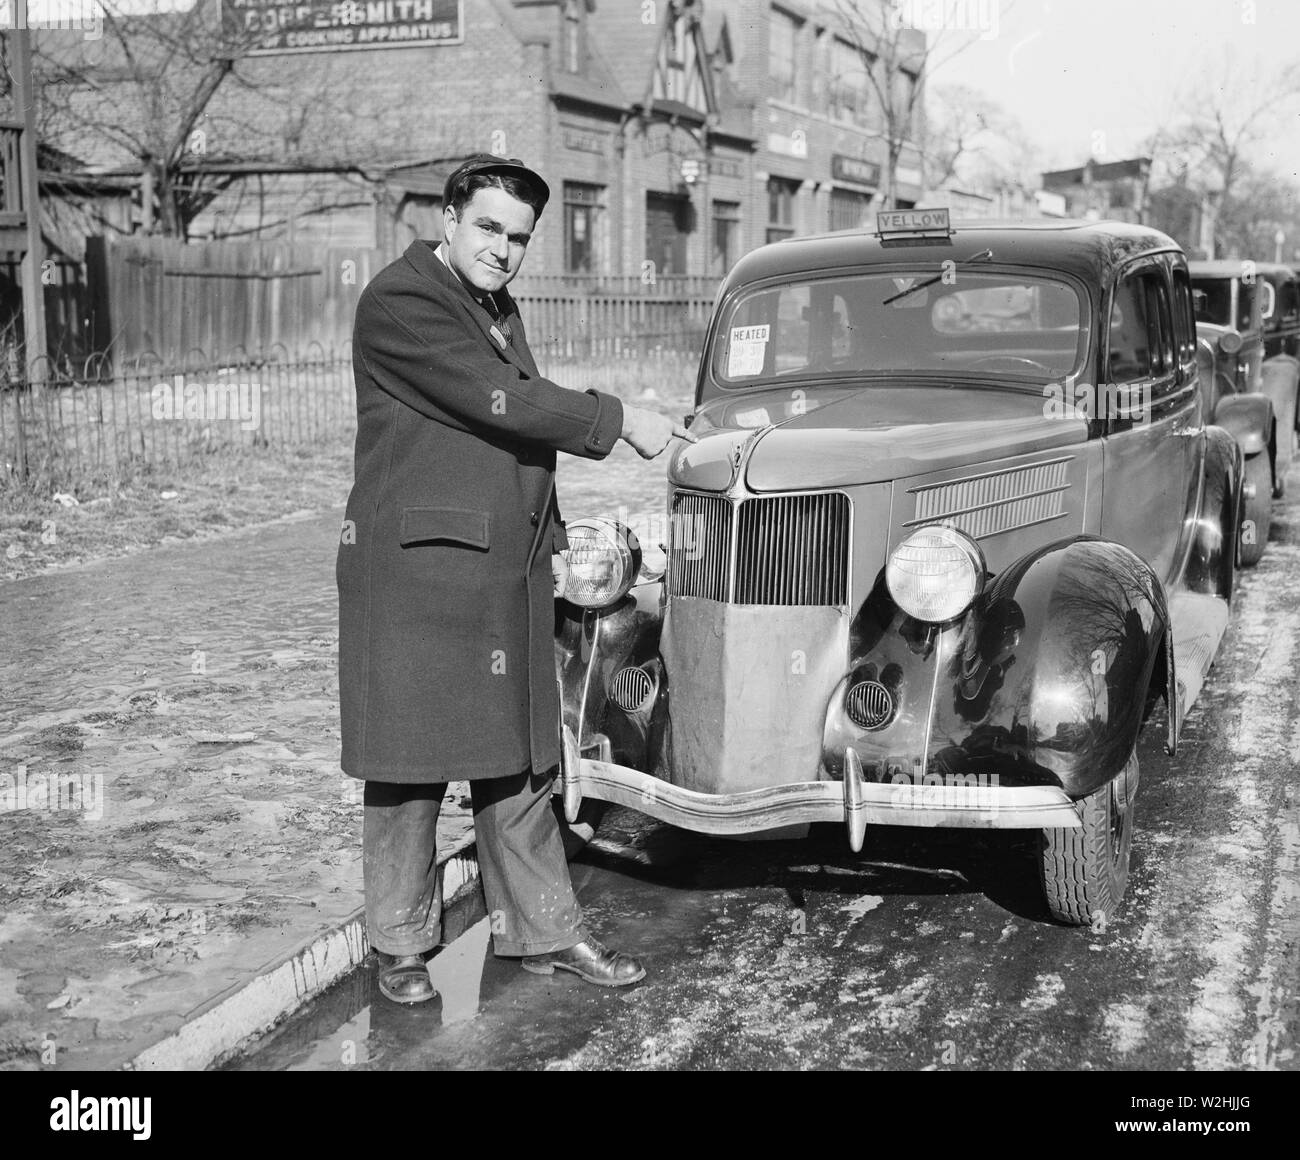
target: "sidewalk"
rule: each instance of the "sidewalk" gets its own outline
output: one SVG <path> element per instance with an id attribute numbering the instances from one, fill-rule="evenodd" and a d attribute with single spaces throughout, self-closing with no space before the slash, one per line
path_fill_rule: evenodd
<path id="1" fill-rule="evenodd" d="M 203 1067 L 359 962 L 365 952 L 361 905 L 360 785 L 338 770 L 337 639 L 334 557 L 340 511 L 196 544 L 177 544 L 0 586 L 0 1039 L 0 1069 Z M 450 856 L 446 897 L 476 893 L 467 784 L 450 786 L 439 834 L 441 859 Z"/>
<path id="2" fill-rule="evenodd" d="M 200 542 L 171 544 L 0 585 L 0 1069 L 203 1068 L 291 1011 L 363 959 L 360 784 L 339 771 L 335 558 L 342 509 Z M 559 488 L 566 518 L 598 514 L 631 519 L 644 536 L 663 535 L 664 467 L 620 446 L 605 463 L 562 458 Z M 438 843 L 444 876 L 444 940 L 453 938 L 481 915 L 467 783 L 452 783 L 444 803 Z"/>

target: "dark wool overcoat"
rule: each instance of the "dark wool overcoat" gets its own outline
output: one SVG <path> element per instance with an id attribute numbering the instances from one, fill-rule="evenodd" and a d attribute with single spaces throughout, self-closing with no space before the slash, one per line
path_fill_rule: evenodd
<path id="1" fill-rule="evenodd" d="M 565 544 L 553 487 L 557 450 L 592 459 L 607 456 L 622 431 L 622 405 L 612 394 L 568 390 L 538 375 L 514 302 L 504 290 L 495 295 L 512 339 L 426 243 L 418 240 L 368 284 L 358 303 L 354 332 L 354 368 L 358 413 L 354 484 L 347 504 L 336 568 L 340 606 L 340 686 L 343 771 L 360 779 L 407 783 L 495 777 L 552 769 L 560 760 L 560 713 L 555 664 L 552 552 Z"/>

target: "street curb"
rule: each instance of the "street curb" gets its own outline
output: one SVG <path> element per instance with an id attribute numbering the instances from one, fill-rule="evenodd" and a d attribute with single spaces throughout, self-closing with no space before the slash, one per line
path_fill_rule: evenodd
<path id="1" fill-rule="evenodd" d="M 364 906 L 328 929 L 311 937 L 304 945 L 269 962 L 249 980 L 239 983 L 184 1015 L 181 1025 L 165 1038 L 138 1053 L 123 1066 L 128 1070 L 202 1070 L 233 1055 L 252 1038 L 264 1033 L 361 964 L 370 950 L 365 933 Z M 442 899 L 442 945 L 448 945 L 486 916 L 473 832 L 438 858 L 438 890 Z"/>

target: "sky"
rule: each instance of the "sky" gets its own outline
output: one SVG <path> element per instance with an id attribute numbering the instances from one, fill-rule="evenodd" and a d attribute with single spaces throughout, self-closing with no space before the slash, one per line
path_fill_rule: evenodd
<path id="1" fill-rule="evenodd" d="M 1098 144 L 1100 161 L 1139 155 L 1141 141 L 1194 109 L 1198 90 L 1230 51 L 1237 70 L 1271 72 L 1300 58 L 1300 0 L 1000 0 L 974 0 L 948 7 L 962 21 L 982 31 L 944 31 L 931 61 L 948 59 L 931 71 L 931 86 L 961 84 L 982 91 L 1016 117 L 1041 149 L 1046 168 L 1081 166 Z M 1296 101 L 1278 131 L 1251 158 L 1256 164 L 1288 176 L 1300 176 L 1300 101 Z M 902 0 L 921 14 L 942 11 L 941 0 Z M 981 37 L 953 56 L 951 52 L 974 35 Z"/>
<path id="2" fill-rule="evenodd" d="M 1198 88 L 1220 70 L 1224 54 L 1231 53 L 1237 70 L 1270 73 L 1300 58 L 1300 0 L 888 0 L 906 21 L 926 28 L 939 39 L 931 63 L 931 88 L 963 84 L 985 93 L 1019 121 L 1039 148 L 1044 168 L 1075 167 L 1093 154 L 1103 161 L 1138 155 L 1143 140 L 1195 107 Z M 1300 178 L 1300 100 L 1276 132 L 1251 158 L 1258 166 Z M 91 14 L 98 9 L 97 0 L 29 0 L 33 16 Z M 188 9 L 194 0 L 113 0 L 114 9 L 125 12 L 174 11 Z M 14 2 L 0 0 L 0 24 Z M 640 0 L 599 0 L 603 3 L 634 4 Z"/>

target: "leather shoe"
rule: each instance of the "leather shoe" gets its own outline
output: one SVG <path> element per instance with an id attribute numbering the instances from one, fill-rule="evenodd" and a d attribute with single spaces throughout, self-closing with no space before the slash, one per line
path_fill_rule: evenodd
<path id="1" fill-rule="evenodd" d="M 533 973 L 549 975 L 557 968 L 574 973 L 586 981 L 597 985 L 614 987 L 632 984 L 645 977 L 646 971 L 640 961 L 622 952 L 611 952 L 594 938 L 590 937 L 571 947 L 539 955 L 525 956 L 522 961 L 523 968 Z"/>
<path id="2" fill-rule="evenodd" d="M 424 957 L 420 955 L 385 956 L 378 973 L 379 990 L 387 998 L 397 1003 L 412 1004 L 428 1001 L 438 995 L 432 983 Z"/>

